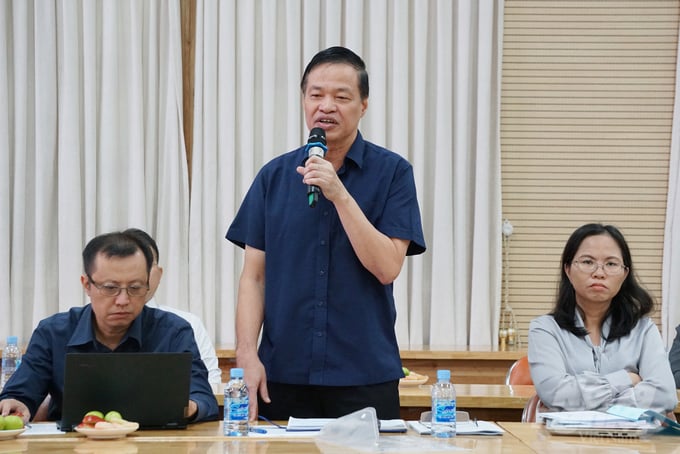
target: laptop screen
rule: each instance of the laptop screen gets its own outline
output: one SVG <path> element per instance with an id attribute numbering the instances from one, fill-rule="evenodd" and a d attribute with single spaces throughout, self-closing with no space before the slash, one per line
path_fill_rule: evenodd
<path id="1" fill-rule="evenodd" d="M 141 429 L 174 429 L 186 427 L 186 413 L 189 396 L 192 357 L 190 353 L 157 353 L 70 353 L 66 355 L 62 417 L 59 426 L 61 430 L 70 431 L 79 424 L 86 413 L 95 409 L 104 413 L 113 410 L 120 412 L 124 419 L 139 423 Z"/>

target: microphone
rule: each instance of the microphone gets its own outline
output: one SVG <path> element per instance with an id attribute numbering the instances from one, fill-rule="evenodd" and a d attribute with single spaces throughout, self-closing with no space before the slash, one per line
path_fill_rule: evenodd
<path id="1" fill-rule="evenodd" d="M 324 157 L 327 150 L 325 132 L 322 128 L 316 128 L 311 129 L 306 148 L 308 154 L 308 158 L 313 156 Z M 321 189 L 315 185 L 308 185 L 307 189 L 308 203 L 311 208 L 315 207 L 318 201 L 318 197 Z"/>

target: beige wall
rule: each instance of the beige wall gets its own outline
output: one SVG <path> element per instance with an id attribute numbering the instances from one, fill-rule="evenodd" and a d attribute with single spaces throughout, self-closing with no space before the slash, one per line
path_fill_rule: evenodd
<path id="1" fill-rule="evenodd" d="M 662 255 L 678 34 L 679 1 L 674 0 L 660 1 L 559 1 L 549 0 L 527 1 L 505 0 L 501 128 L 503 214 L 515 227 L 510 240 L 510 300 L 525 341 L 528 321 L 551 310 L 558 279 L 560 254 L 567 238 L 576 227 L 588 221 L 616 224 L 628 238 L 640 279 L 660 303 Z M 654 316 L 659 324 L 660 305 Z"/>

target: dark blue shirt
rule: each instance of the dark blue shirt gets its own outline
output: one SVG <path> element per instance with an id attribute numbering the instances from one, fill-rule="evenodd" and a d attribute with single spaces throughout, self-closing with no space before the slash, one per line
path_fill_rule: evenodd
<path id="1" fill-rule="evenodd" d="M 92 322 L 94 315 L 89 304 L 83 307 L 74 307 L 67 312 L 59 313 L 42 320 L 34 331 L 27 347 L 20 366 L 12 376 L 0 394 L 0 400 L 8 398 L 16 399 L 25 403 L 33 416 L 48 393 L 51 397 L 48 420 L 60 420 L 63 400 L 65 353 L 78 352 L 95 352 L 107 353 L 112 351 L 95 339 Z M 190 391 L 190 399 L 197 403 L 198 411 L 193 421 L 218 419 L 218 405 L 208 381 L 208 373 L 198 351 L 190 324 L 175 314 L 145 306 L 141 313 L 133 322 L 121 343 L 114 351 L 119 352 L 189 352 L 193 355 Z"/>
<path id="2" fill-rule="evenodd" d="M 384 285 L 360 263 L 343 228 L 334 205 L 321 195 L 315 209 L 307 204 L 307 189 L 296 169 L 307 158 L 304 147 L 274 158 L 259 171 L 225 237 L 242 248 L 246 245 L 265 251 L 265 300 L 263 332 L 259 352 L 270 382 L 338 386 L 368 385 L 395 380 L 403 376 L 394 327 L 396 316 L 392 284 Z M 359 133 L 337 174 L 372 225 L 387 236 L 410 240 L 407 255 L 424 253 L 425 247 L 412 167 L 406 160 L 397 154 L 365 141 Z"/>

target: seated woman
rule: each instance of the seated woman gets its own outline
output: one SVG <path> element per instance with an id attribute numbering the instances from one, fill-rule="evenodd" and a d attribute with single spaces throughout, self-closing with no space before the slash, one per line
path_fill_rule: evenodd
<path id="1" fill-rule="evenodd" d="M 621 232 L 611 225 L 588 224 L 577 229 L 567 241 L 561 258 L 561 275 L 556 304 L 551 313 L 534 319 L 530 325 L 528 341 L 528 355 L 532 377 L 538 395 L 545 406 L 555 410 L 605 410 L 615 404 L 655 410 L 664 413 L 673 410 L 677 404 L 675 385 L 666 353 L 658 328 L 647 316 L 654 307 L 653 297 L 637 282 L 629 248 Z"/>

